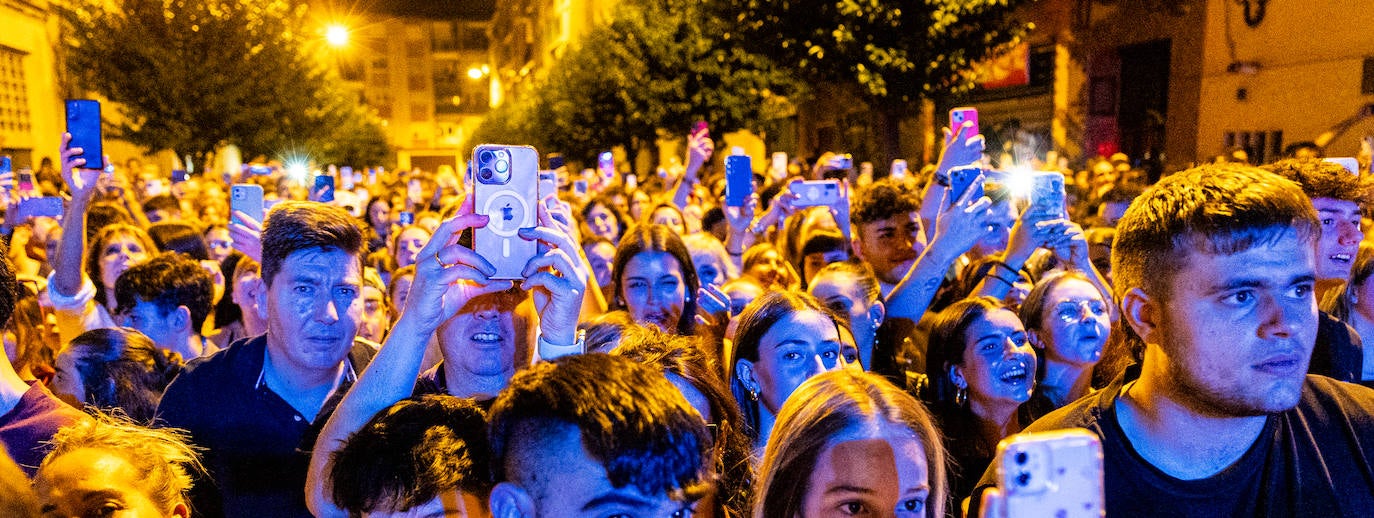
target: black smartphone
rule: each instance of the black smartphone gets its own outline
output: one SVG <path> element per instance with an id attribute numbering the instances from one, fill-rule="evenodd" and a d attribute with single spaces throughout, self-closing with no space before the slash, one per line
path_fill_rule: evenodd
<path id="1" fill-rule="evenodd" d="M 725 173 L 726 179 L 725 196 L 726 206 L 733 207 L 744 207 L 753 191 L 753 178 L 751 157 L 747 155 L 732 155 L 725 158 Z"/>
<path id="2" fill-rule="evenodd" d="M 314 187 L 314 192 L 319 193 L 318 201 L 328 203 L 334 201 L 334 194 L 335 184 L 333 176 L 325 174 L 315 176 Z"/>
<path id="3" fill-rule="evenodd" d="M 974 189 L 974 192 L 970 199 L 976 200 L 984 195 L 984 188 L 982 183 L 974 181 L 983 173 L 982 168 L 975 166 L 964 166 L 953 168 L 949 170 L 949 203 L 958 200 L 968 189 Z"/>
<path id="4" fill-rule="evenodd" d="M 72 157 L 86 158 L 84 169 L 101 169 L 105 168 L 102 141 L 100 106 L 99 101 L 83 99 L 70 99 L 65 101 L 66 111 L 66 129 L 72 136 L 69 146 L 73 148 L 82 148 L 83 152 Z"/>
<path id="5" fill-rule="evenodd" d="M 171 180 L 173 184 L 183 183 L 189 179 L 189 175 L 188 171 L 184 170 L 173 170 L 172 173 Z"/>

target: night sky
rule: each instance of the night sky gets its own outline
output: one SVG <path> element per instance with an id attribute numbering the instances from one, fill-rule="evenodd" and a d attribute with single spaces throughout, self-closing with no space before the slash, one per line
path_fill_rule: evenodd
<path id="1" fill-rule="evenodd" d="M 370 4 L 367 9 L 375 12 L 401 16 L 417 16 L 441 19 L 475 19 L 482 20 L 489 19 L 494 12 L 496 0 L 374 0 L 360 3 Z"/>

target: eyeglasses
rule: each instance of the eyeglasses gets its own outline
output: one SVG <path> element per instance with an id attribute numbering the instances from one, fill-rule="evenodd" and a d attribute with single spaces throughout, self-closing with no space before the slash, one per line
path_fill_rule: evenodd
<path id="1" fill-rule="evenodd" d="M 1089 315 L 1095 318 L 1106 316 L 1108 312 L 1107 306 L 1102 300 L 1090 300 L 1068 301 L 1060 303 L 1055 306 L 1055 314 L 1059 319 L 1065 323 L 1073 323 L 1081 320 L 1085 311 Z"/>

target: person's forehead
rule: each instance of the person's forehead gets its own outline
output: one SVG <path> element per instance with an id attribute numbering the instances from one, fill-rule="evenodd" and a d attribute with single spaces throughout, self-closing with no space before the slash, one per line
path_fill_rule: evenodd
<path id="1" fill-rule="evenodd" d="M 856 303 L 860 298 L 855 275 L 845 272 L 837 272 L 831 271 L 819 274 L 811 283 L 811 294 L 821 300 L 833 297 L 842 296 Z"/>
<path id="2" fill-rule="evenodd" d="M 358 256 L 336 248 L 320 249 L 320 248 L 298 250 L 289 254 L 282 263 L 281 270 L 278 275 L 289 272 L 293 275 L 316 276 L 333 280 L 361 283 L 361 262 Z"/>
<path id="3" fill-rule="evenodd" d="M 1323 197 L 1312 198 L 1313 206 L 1318 212 L 1329 211 L 1339 212 L 1349 214 L 1360 214 L 1360 206 L 1355 201 Z"/>

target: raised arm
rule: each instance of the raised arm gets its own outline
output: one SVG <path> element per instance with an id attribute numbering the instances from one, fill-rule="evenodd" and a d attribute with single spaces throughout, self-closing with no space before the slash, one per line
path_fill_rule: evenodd
<path id="1" fill-rule="evenodd" d="M 962 196 L 938 215 L 933 238 L 925 250 L 902 279 L 889 294 L 885 301 L 888 316 L 918 321 L 925 312 L 944 279 L 946 273 L 956 260 L 982 238 L 987 231 L 988 209 L 992 202 L 986 197 L 972 198 L 976 189 L 968 189 Z"/>
<path id="2" fill-rule="evenodd" d="M 354 386 L 341 401 L 323 429 L 312 454 L 305 488 L 307 505 L 316 517 L 348 516 L 332 502 L 329 479 L 332 456 L 350 435 L 360 429 L 377 413 L 412 394 L 428 341 L 440 324 L 455 315 L 468 300 L 481 295 L 511 288 L 510 281 L 493 281 L 487 278 L 496 271 L 492 265 L 473 251 L 456 243 L 461 230 L 485 225 L 488 217 L 461 211 L 459 215 L 442 223 L 418 255 L 415 279 L 401 315 L 376 356 Z"/>
<path id="3" fill-rule="evenodd" d="M 686 165 L 684 173 L 678 180 L 672 194 L 672 203 L 680 209 L 685 209 L 688 205 L 690 193 L 698 181 L 698 173 L 705 163 L 713 156 L 714 144 L 710 138 L 707 129 L 703 128 L 694 132 L 687 137 L 687 145 L 688 151 Z"/>
<path id="4" fill-rule="evenodd" d="M 85 169 L 86 158 L 72 158 L 82 153 L 82 148 L 68 148 L 71 138 L 71 134 L 64 134 L 61 153 L 62 175 L 73 195 L 62 223 L 63 231 L 56 257 L 52 259 L 53 263 L 53 271 L 50 289 L 62 296 L 73 297 L 81 290 L 85 275 L 82 268 L 84 263 L 84 254 L 86 246 L 86 214 L 94 194 L 97 180 L 102 171 L 98 169 Z"/>

